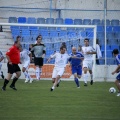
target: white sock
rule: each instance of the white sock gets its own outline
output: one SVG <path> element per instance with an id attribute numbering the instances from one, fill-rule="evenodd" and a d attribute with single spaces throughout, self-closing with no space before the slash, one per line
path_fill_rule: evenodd
<path id="1" fill-rule="evenodd" d="M 28 74 L 25 70 L 25 72 L 23 72 L 25 76 L 26 79 L 28 79 Z"/>
<path id="2" fill-rule="evenodd" d="M 52 89 L 55 89 L 54 85 L 53 87 L 52 85 Z"/>
<path id="3" fill-rule="evenodd" d="M 87 74 L 83 74 L 84 82 L 87 83 Z"/>
<path id="4" fill-rule="evenodd" d="M 36 67 L 36 78 L 39 79 L 40 75 L 39 67 Z"/>
<path id="5" fill-rule="evenodd" d="M 39 72 L 41 76 L 42 70 L 42 68 L 39 68 Z"/>
<path id="6" fill-rule="evenodd" d="M 91 80 L 93 80 L 93 74 L 90 74 Z"/>
<path id="7" fill-rule="evenodd" d="M 60 80 L 59 78 L 58 83 L 60 83 L 61 79 Z"/>
<path id="8" fill-rule="evenodd" d="M 31 77 L 29 73 L 28 74 L 28 78 L 31 79 Z"/>

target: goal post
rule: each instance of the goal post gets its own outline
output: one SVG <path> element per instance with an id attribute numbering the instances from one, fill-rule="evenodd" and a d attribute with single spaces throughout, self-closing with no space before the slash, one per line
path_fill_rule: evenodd
<path id="1" fill-rule="evenodd" d="M 11 27 L 12 26 L 18 26 L 18 28 L 17 29 L 20 30 L 20 35 L 23 39 L 24 40 L 25 38 L 25 36 L 29 36 L 30 38 L 28 42 L 28 40 L 26 41 L 22 41 L 22 45 L 23 43 L 28 49 L 28 45 L 33 44 L 34 44 L 35 40 L 37 35 L 41 34 L 43 38 L 42 42 L 46 45 L 46 56 L 44 60 L 44 65 L 42 69 L 42 72 L 41 79 L 51 79 L 52 71 L 52 70 L 54 66 L 54 60 L 52 60 L 49 64 L 47 63 L 46 62 L 49 56 L 55 52 L 53 51 L 58 51 L 62 42 L 66 42 L 67 48 L 67 52 L 70 53 L 71 53 L 71 47 L 74 46 L 78 49 L 79 45 L 84 45 L 84 40 L 85 38 L 89 38 L 90 40 L 90 45 L 94 47 L 96 50 L 96 25 L 67 25 L 49 24 L 31 24 L 5 23 L 0 23 L 0 25 L 5 26 L 10 26 L 10 29 Z M 101 65 L 97 66 L 96 63 L 96 58 L 94 54 L 93 57 L 94 61 L 93 70 L 93 75 L 95 80 L 101 79 L 99 80 L 104 80 L 105 75 L 102 75 L 105 73 L 101 73 L 100 75 L 100 68 L 103 72 L 104 70 L 104 65 Z M 67 65 L 66 70 L 62 78 L 64 80 L 73 80 L 73 76 L 71 75 L 71 71 L 69 67 Z M 33 63 L 30 66 L 29 71 L 32 77 L 35 78 L 35 67 Z M 10 30 L 12 35 L 12 30 L 13 29 L 17 30 L 13 27 L 12 29 L 11 28 Z M 32 31 L 38 31 L 38 34 L 37 34 L 33 32 L 32 34 Z M 30 33 L 31 34 L 27 35 L 27 31 L 30 31 Z M 24 33 L 26 34 L 22 34 L 22 31 L 26 32 Z M 79 79 L 82 80 L 83 80 L 83 78 Z M 27 26 L 27 30 L 26 28 Z M 33 29 L 30 29 L 31 28 Z"/>

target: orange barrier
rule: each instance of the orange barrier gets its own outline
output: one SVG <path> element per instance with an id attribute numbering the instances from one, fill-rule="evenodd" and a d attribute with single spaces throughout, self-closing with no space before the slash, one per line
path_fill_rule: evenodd
<path id="1" fill-rule="evenodd" d="M 53 64 L 46 64 L 42 67 L 42 71 L 41 78 L 51 78 L 52 77 L 52 73 L 54 66 Z M 34 64 L 30 64 L 29 69 L 30 76 L 33 78 L 36 78 L 35 71 L 35 65 Z M 71 69 L 67 64 L 64 75 L 63 74 L 62 78 L 70 78 L 71 74 Z"/>

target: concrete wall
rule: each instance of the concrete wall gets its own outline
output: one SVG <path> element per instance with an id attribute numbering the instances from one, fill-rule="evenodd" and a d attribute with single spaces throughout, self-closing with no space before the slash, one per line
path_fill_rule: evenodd
<path id="1" fill-rule="evenodd" d="M 5 7 L 7 8 L 0 8 L 0 17 L 7 18 L 11 16 L 20 17 L 18 16 L 33 17 L 37 17 L 35 18 L 41 17 L 48 18 L 50 17 L 50 10 L 49 12 L 50 7 L 51 7 L 56 10 L 51 11 L 52 12 L 51 17 L 56 18 L 58 17 L 58 9 L 62 9 L 61 12 L 61 17 L 64 18 L 82 18 L 80 19 L 88 18 L 93 19 L 95 18 L 104 19 L 104 11 L 94 11 L 95 10 L 104 10 L 104 0 L 52 0 L 52 5 L 50 6 L 50 0 L 8 0 L 1 0 L 0 3 L 0 7 Z M 109 10 L 120 10 L 120 1 L 118 0 L 108 0 L 107 5 L 108 5 L 107 8 Z M 107 15 L 108 15 L 107 18 L 110 19 L 120 19 L 120 12 L 115 11 L 113 12 L 108 12 Z M 9 9 L 6 7 L 12 7 L 16 7 L 16 9 L 10 8 Z M 19 9 L 19 7 L 22 8 L 32 8 L 30 9 Z M 72 11 L 69 9 L 76 9 L 76 11 Z M 90 10 L 94 10 L 93 11 L 89 11 Z M 46 10 L 44 9 L 45 7 L 46 9 Z M 85 10 L 89 10 L 87 11 Z M 40 8 L 42 9 L 39 9 Z M 68 10 L 65 10 L 66 9 Z"/>

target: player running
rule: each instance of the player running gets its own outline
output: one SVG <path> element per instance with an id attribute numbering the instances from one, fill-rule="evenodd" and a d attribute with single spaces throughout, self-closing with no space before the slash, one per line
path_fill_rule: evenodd
<path id="1" fill-rule="evenodd" d="M 93 64 L 93 54 L 96 54 L 96 50 L 91 46 L 89 46 L 89 39 L 87 38 L 85 38 L 84 41 L 85 46 L 82 47 L 82 51 L 84 56 L 83 65 L 83 69 L 84 73 L 83 78 L 84 76 L 84 86 L 87 86 L 87 73 L 88 69 L 91 77 L 91 79 L 90 83 L 92 86 L 93 82 L 93 74 L 92 70 Z"/>

